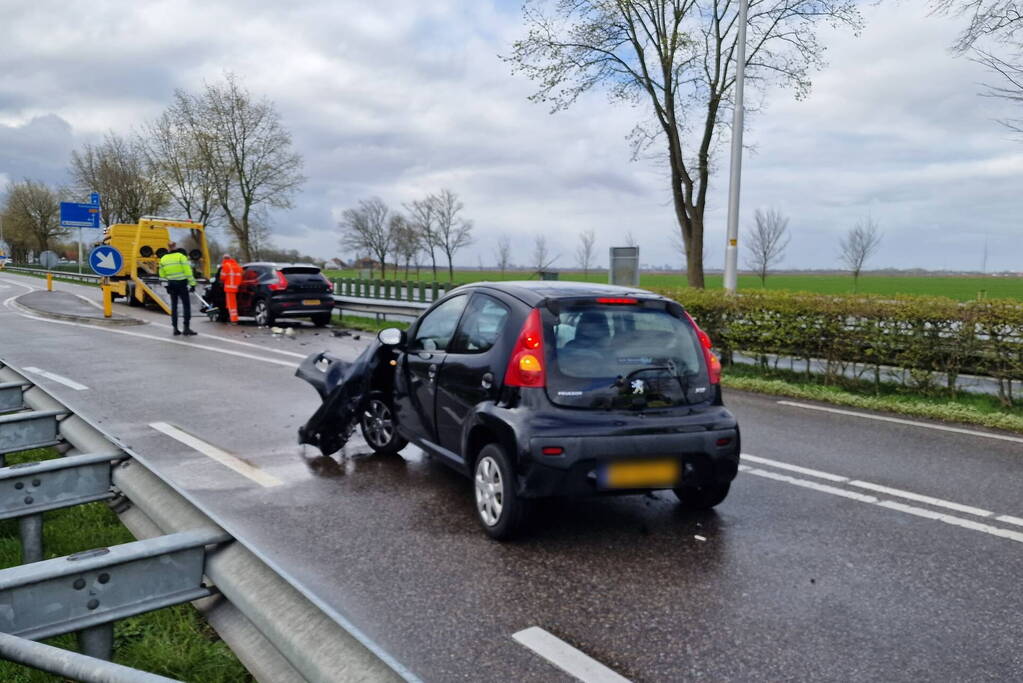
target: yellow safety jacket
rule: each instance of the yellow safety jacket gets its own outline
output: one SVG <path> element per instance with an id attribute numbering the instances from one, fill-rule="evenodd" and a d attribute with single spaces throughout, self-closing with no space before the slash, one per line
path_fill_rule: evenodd
<path id="1" fill-rule="evenodd" d="M 180 281 L 187 280 L 190 286 L 196 286 L 196 281 L 189 260 L 185 255 L 174 252 L 161 256 L 158 275 L 161 279 L 165 279 L 169 281 Z"/>

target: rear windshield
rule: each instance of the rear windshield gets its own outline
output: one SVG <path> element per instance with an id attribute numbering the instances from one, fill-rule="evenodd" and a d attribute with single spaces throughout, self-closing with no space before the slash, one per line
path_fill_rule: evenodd
<path id="1" fill-rule="evenodd" d="M 702 349 L 694 329 L 687 319 L 673 315 L 659 301 L 636 305 L 610 305 L 587 303 L 562 307 L 554 327 L 554 351 L 548 379 L 548 392 L 553 403 L 571 407 L 613 410 L 642 410 L 672 407 L 707 401 L 711 395 Z"/>
<path id="2" fill-rule="evenodd" d="M 299 266 L 295 267 L 282 267 L 280 270 L 287 275 L 316 275 L 321 272 L 319 268 L 306 266 Z"/>

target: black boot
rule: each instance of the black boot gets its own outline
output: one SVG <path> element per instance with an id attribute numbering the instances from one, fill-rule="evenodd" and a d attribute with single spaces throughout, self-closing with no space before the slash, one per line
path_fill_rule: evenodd
<path id="1" fill-rule="evenodd" d="M 182 334 L 180 330 L 176 327 L 173 330 L 173 335 L 175 336 L 179 336 Z"/>
<path id="2" fill-rule="evenodd" d="M 186 327 L 183 333 L 186 336 L 193 336 L 197 335 L 197 333 L 189 328 Z"/>

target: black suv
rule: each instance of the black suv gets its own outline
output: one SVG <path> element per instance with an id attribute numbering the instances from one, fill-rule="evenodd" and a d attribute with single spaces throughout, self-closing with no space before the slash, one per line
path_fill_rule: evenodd
<path id="1" fill-rule="evenodd" d="M 317 326 L 322 327 L 330 323 L 334 307 L 332 283 L 323 275 L 319 267 L 309 264 L 259 262 L 244 264 L 242 278 L 237 295 L 238 315 L 253 317 L 259 326 L 273 325 L 279 318 L 309 318 Z M 224 300 L 223 286 L 219 274 L 205 293 L 207 301 L 215 310 L 210 313 L 218 322 L 227 322 L 228 316 Z"/>
<path id="2" fill-rule="evenodd" d="M 486 532 L 497 539 L 511 537 L 522 521 L 530 498 L 640 492 L 671 488 L 686 509 L 707 509 L 723 501 L 738 470 L 741 435 L 734 415 L 722 405 L 719 362 L 710 349 L 711 341 L 677 302 L 639 289 L 566 282 L 510 282 L 463 285 L 435 303 L 405 333 L 394 328 L 380 332 L 377 343 L 350 365 L 321 353 L 308 358 L 297 373 L 317 386 L 326 401 L 300 433 L 300 440 L 332 453 L 347 439 L 357 418 L 369 447 L 380 453 L 396 453 L 409 441 L 472 479 L 478 517 Z"/>

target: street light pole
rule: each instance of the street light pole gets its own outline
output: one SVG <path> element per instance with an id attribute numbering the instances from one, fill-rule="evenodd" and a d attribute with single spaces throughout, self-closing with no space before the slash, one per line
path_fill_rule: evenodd
<path id="1" fill-rule="evenodd" d="M 736 72 L 731 150 L 727 237 L 725 256 L 724 286 L 726 291 L 734 293 L 737 288 L 738 232 L 744 112 L 743 96 L 744 92 L 744 75 L 746 56 L 746 34 L 748 11 L 748 0 L 740 0 L 737 22 L 738 26 L 736 57 Z"/>

